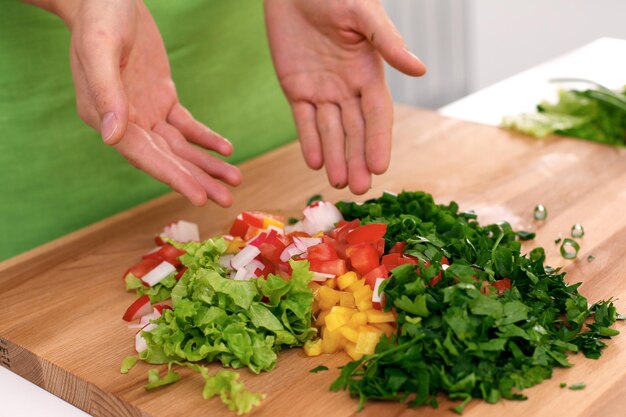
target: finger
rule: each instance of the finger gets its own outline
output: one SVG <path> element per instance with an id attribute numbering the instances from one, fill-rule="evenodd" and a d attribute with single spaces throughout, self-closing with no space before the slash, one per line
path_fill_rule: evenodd
<path id="1" fill-rule="evenodd" d="M 383 80 L 379 82 L 370 84 L 364 87 L 361 93 L 361 107 L 365 122 L 365 150 L 367 166 L 370 172 L 374 174 L 381 174 L 385 172 L 389 166 L 391 147 L 391 142 L 393 118 L 393 105 L 391 96 L 387 86 Z"/>
<path id="2" fill-rule="evenodd" d="M 358 2 L 357 11 L 357 28 L 371 43 L 382 56 L 386 62 L 398 70 L 408 75 L 417 76 L 425 75 L 426 67 L 419 58 L 409 51 L 404 40 L 401 35 L 387 15 L 381 4 L 373 4 L 369 2 Z"/>
<path id="3" fill-rule="evenodd" d="M 318 106 L 317 111 L 317 126 L 321 137 L 322 149 L 327 174 L 330 184 L 337 188 L 344 188 L 347 183 L 347 171 L 345 155 L 345 135 L 341 121 L 341 113 L 339 107 L 333 104 L 327 103 Z"/>
<path id="4" fill-rule="evenodd" d="M 102 30 L 93 29 L 78 41 L 77 50 L 77 57 L 84 75 L 92 102 L 98 114 L 99 129 L 104 142 L 110 145 L 115 145 L 124 137 L 128 122 L 128 102 L 121 78 L 120 65 L 122 58 L 122 43 L 121 39 Z"/>
<path id="5" fill-rule="evenodd" d="M 355 194 L 362 194 L 368 191 L 371 185 L 371 175 L 366 163 L 365 154 L 365 124 L 358 100 L 351 100 L 341 104 L 341 113 L 343 125 L 346 133 L 346 150 L 349 188 Z"/>
<path id="6" fill-rule="evenodd" d="M 223 185 L 218 181 L 210 176 L 200 168 L 187 161 L 182 161 L 183 165 L 192 173 L 197 181 L 201 184 L 205 191 L 208 198 L 223 207 L 230 207 L 233 203 L 233 197 L 231 192 Z"/>
<path id="7" fill-rule="evenodd" d="M 178 102 L 172 109 L 167 117 L 167 121 L 178 130 L 190 141 L 205 148 L 216 152 L 224 156 L 228 156 L 232 154 L 233 150 L 233 146 L 229 141 L 200 122 L 195 119 L 188 110 Z"/>
<path id="8" fill-rule="evenodd" d="M 167 141 L 174 153 L 183 159 L 190 162 L 204 171 L 210 176 L 219 179 L 232 186 L 238 186 L 241 182 L 241 173 L 238 168 L 224 161 L 189 143 L 181 133 L 177 129 L 165 122 L 160 122 L 152 129 Z"/>
<path id="9" fill-rule="evenodd" d="M 306 102 L 294 102 L 292 105 L 292 110 L 297 130 L 302 152 L 307 165 L 312 169 L 320 169 L 323 165 L 324 161 L 322 153 L 322 148 L 316 122 L 316 110 L 314 105 Z"/>
<path id="10" fill-rule="evenodd" d="M 196 206 L 203 206 L 207 200 L 207 194 L 202 184 L 198 182 L 192 173 L 178 160 L 168 152 L 167 144 L 163 145 L 164 139 L 155 134 L 150 134 L 135 124 L 129 124 L 125 137 L 114 148 L 121 154 L 134 166 L 150 175 L 154 178 L 168 185 L 173 189 L 186 197 Z"/>

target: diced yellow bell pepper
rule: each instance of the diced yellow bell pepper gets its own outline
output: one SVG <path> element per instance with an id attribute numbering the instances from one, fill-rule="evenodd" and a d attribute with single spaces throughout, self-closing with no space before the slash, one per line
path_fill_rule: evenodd
<path id="1" fill-rule="evenodd" d="M 333 353 L 339 350 L 344 344 L 345 340 L 339 331 L 330 331 L 328 328 L 324 328 L 322 332 L 322 353 Z"/>
<path id="2" fill-rule="evenodd" d="M 359 331 L 359 335 L 356 343 L 355 350 L 355 354 L 365 354 L 363 355 L 373 354 L 381 336 L 381 332 L 373 332 L 363 326 L 361 331 Z"/>
<path id="3" fill-rule="evenodd" d="M 371 310 L 367 310 L 366 312 L 369 323 L 389 323 L 395 321 L 395 316 L 391 311 L 387 312 L 377 310 L 373 309 Z"/>
<path id="4" fill-rule="evenodd" d="M 304 351 L 307 356 L 317 356 L 321 355 L 322 351 L 322 339 L 319 339 L 315 340 L 310 340 L 304 343 Z"/>
<path id="5" fill-rule="evenodd" d="M 314 300 L 312 304 L 312 311 L 313 315 L 317 315 L 320 311 L 321 310 L 319 306 L 319 302 L 316 300 Z"/>
<path id="6" fill-rule="evenodd" d="M 352 271 L 351 271 L 337 277 L 337 284 L 339 288 L 339 289 L 343 290 L 347 288 L 352 284 L 358 281 L 358 277 L 356 273 Z"/>
<path id="7" fill-rule="evenodd" d="M 370 325 L 380 330 L 385 334 L 389 336 L 395 332 L 395 329 L 391 324 L 387 323 L 376 323 Z"/>
<path id="8" fill-rule="evenodd" d="M 368 300 L 371 302 L 372 295 L 373 293 L 370 287 L 368 286 L 363 286 L 354 292 L 354 296 L 355 300 L 357 303 L 362 300 Z"/>
<path id="9" fill-rule="evenodd" d="M 349 317 L 339 312 L 335 312 L 331 310 L 331 311 L 325 318 L 325 325 L 328 330 L 332 332 L 343 326 L 348 323 Z"/>
<path id="10" fill-rule="evenodd" d="M 321 286 L 319 283 L 312 281 L 308 284 L 308 287 L 312 290 L 313 294 L 315 300 L 318 300 L 319 296 L 319 289 Z"/>
<path id="11" fill-rule="evenodd" d="M 330 310 L 322 310 L 317 316 L 316 323 L 314 324 L 318 327 L 321 327 L 325 325 L 325 320 L 326 316 L 330 313 Z"/>
<path id="12" fill-rule="evenodd" d="M 339 314 L 345 316 L 348 320 L 355 312 L 356 314 L 356 310 L 357 309 L 340 306 L 335 306 L 331 308 L 331 313 L 335 314 Z"/>
<path id="13" fill-rule="evenodd" d="M 245 242 L 239 237 L 234 237 L 233 240 L 229 241 L 228 244 L 225 254 L 235 254 L 239 252 L 245 245 Z"/>
<path id="14" fill-rule="evenodd" d="M 322 310 L 330 310 L 334 305 L 338 304 L 340 296 L 338 291 L 337 291 L 325 286 L 321 286 L 319 290 L 319 305 Z"/>
<path id="15" fill-rule="evenodd" d="M 263 222 L 263 228 L 266 229 L 271 225 L 281 229 L 284 229 L 284 223 L 283 223 L 276 219 L 269 217 L 264 217 Z"/>
<path id="16" fill-rule="evenodd" d="M 340 300 L 339 304 L 343 307 L 356 308 L 355 300 L 353 295 L 354 294 L 343 291 L 340 294 Z"/>
<path id="17" fill-rule="evenodd" d="M 351 284 L 346 288 L 347 291 L 355 293 L 353 292 L 355 292 L 366 285 L 364 280 L 363 279 L 359 279 Z"/>
<path id="18" fill-rule="evenodd" d="M 367 314 L 364 312 L 357 312 L 351 316 L 349 323 L 350 326 L 355 329 L 358 329 L 362 326 L 367 324 Z"/>
<path id="19" fill-rule="evenodd" d="M 337 287 L 336 278 L 330 278 L 325 281 L 324 280 L 324 285 L 332 289 L 338 288 Z"/>
<path id="20" fill-rule="evenodd" d="M 373 305 L 371 300 L 366 299 L 364 300 L 360 300 L 356 302 L 357 309 L 360 311 L 364 311 L 363 312 L 368 310 L 373 309 Z"/>
<path id="21" fill-rule="evenodd" d="M 356 347 L 354 343 L 348 342 L 345 345 L 345 350 L 348 355 L 354 360 L 359 360 L 363 355 L 364 354 L 356 353 Z"/>
<path id="22" fill-rule="evenodd" d="M 355 343 L 358 339 L 359 332 L 355 329 L 351 327 L 347 326 L 343 326 L 338 329 L 345 339 L 351 342 Z"/>

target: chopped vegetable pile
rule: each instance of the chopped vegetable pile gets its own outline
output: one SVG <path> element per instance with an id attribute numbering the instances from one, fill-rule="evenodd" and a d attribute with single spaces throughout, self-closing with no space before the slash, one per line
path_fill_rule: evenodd
<path id="1" fill-rule="evenodd" d="M 245 212 L 236 217 L 228 235 L 200 241 L 197 226 L 183 221 L 169 225 L 155 240 L 158 246 L 125 273 L 126 287 L 139 295 L 122 317 L 127 321 L 139 320 L 134 344 L 139 355 L 124 359 L 121 371 L 126 374 L 139 358 L 151 364 L 168 364 L 164 377 L 155 369 L 149 370 L 147 389 L 159 388 L 181 379 L 172 366 L 187 367 L 201 374 L 205 381 L 204 399 L 218 394 L 229 409 L 242 414 L 259 404 L 263 396 L 246 390 L 234 371 L 212 373 L 198 362 L 220 362 L 223 366 L 250 369 L 254 374 L 274 369 L 280 349 L 302 345 L 308 357 L 344 351 L 354 360 L 343 367 L 331 389 L 346 389 L 360 400 L 359 408 L 369 399 L 398 400 L 412 406 L 424 404 L 436 406 L 438 392 L 461 402 L 455 409 L 458 413 L 474 397 L 492 403 L 501 399 L 523 399 L 522 390 L 550 377 L 554 367 L 570 367 L 566 354 L 581 351 L 588 357 L 598 359 L 607 339 L 620 333 L 610 327 L 616 320 L 615 308 L 609 299 L 590 306 L 578 290 L 579 284 L 566 285 L 563 272 L 544 266 L 545 254 L 540 247 L 522 256 L 520 241 L 533 238 L 529 232 L 514 232 L 508 223 L 480 226 L 473 212 L 459 212 L 456 203 L 437 205 L 429 194 L 405 192 L 397 196 L 389 194 L 362 204 L 342 202 L 335 205 L 316 198 L 303 210 L 303 218 L 285 226 L 284 218 L 259 212 Z M 328 369 L 320 365 L 314 372 Z"/>
<path id="2" fill-rule="evenodd" d="M 563 80 L 567 81 L 583 81 L 596 86 L 586 90 L 560 90 L 557 104 L 552 104 L 544 101 L 537 106 L 537 113 L 531 113 L 505 117 L 502 122 L 503 127 L 513 129 L 540 138 L 553 134 L 575 137 L 616 146 L 626 146 L 626 88 L 621 92 L 615 92 L 600 85 L 582 80 Z"/>

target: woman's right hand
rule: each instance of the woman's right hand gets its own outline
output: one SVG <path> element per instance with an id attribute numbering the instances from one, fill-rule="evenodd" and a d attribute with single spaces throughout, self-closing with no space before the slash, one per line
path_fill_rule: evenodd
<path id="1" fill-rule="evenodd" d="M 133 165 L 187 197 L 194 205 L 203 206 L 209 199 L 224 207 L 231 205 L 233 198 L 229 189 L 221 183 L 236 186 L 241 183 L 241 174 L 238 168 L 206 152 L 205 148 L 227 157 L 233 150 L 231 143 L 196 120 L 179 102 L 164 45 L 158 29 L 150 13 L 141 0 L 30 0 L 29 2 L 47 9 L 59 15 L 66 23 L 72 33 L 70 53 L 71 64 L 76 93 L 77 110 L 82 120 L 101 133 L 104 142 L 112 146 Z"/>

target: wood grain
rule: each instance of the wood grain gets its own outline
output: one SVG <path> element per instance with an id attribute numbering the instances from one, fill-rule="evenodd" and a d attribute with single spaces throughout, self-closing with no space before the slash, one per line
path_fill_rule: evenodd
<path id="1" fill-rule="evenodd" d="M 120 317 L 134 296 L 124 292 L 121 276 L 126 268 L 152 247 L 152 238 L 169 220 L 184 219 L 198 223 L 205 237 L 225 231 L 235 215 L 246 208 L 297 213 L 311 194 L 321 193 L 329 200 L 354 199 L 347 191 L 329 188 L 322 172 L 307 170 L 295 143 L 243 164 L 244 185 L 235 191 L 236 205 L 226 210 L 212 206 L 196 209 L 172 193 L 0 264 L 0 289 L 4 311 L 0 324 L 0 364 L 95 416 L 183 416 L 230 415 L 217 399 L 202 401 L 200 377 L 181 371 L 188 376 L 176 385 L 149 394 L 143 390 L 148 365 L 140 364 L 128 375 L 119 374 L 120 361 L 133 352 L 133 332 Z M 581 291 L 592 302 L 614 295 L 619 311 L 626 311 L 626 151 L 567 138 L 553 138 L 543 141 L 526 138 L 491 127 L 444 118 L 430 111 L 397 107 L 391 170 L 374 181 L 373 189 L 360 199 L 377 196 L 383 191 L 422 190 L 432 193 L 439 202 L 458 201 L 463 209 L 476 209 L 480 222 L 509 221 L 514 227 L 537 231 L 538 238 L 524 247 L 528 250 L 536 244 L 546 247 L 550 265 L 565 267 L 570 282 L 583 281 Z M 552 379 L 526 391 L 530 400 L 522 402 L 501 402 L 493 406 L 473 400 L 464 416 L 621 416 L 626 406 L 626 335 L 611 340 L 603 358 L 594 362 L 575 354 L 573 368 L 557 370 Z M 339 374 L 335 368 L 348 360 L 343 354 L 306 358 L 298 349 L 281 353 L 276 371 L 256 376 L 245 370 L 240 372 L 248 388 L 268 394 L 253 416 L 356 416 L 356 402 L 345 393 L 330 393 L 327 386 Z M 452 415 L 449 402 L 442 398 L 440 409 L 406 409 L 403 405 L 372 402 L 360 416 Z M 553 239 L 566 236 L 574 222 L 583 224 L 586 231 L 580 255 L 574 262 L 562 260 Z M 534 222 L 531 209 L 539 202 L 549 207 L 548 221 Z M 559 382 L 588 384 L 585 391 L 572 391 L 559 388 Z M 331 367 L 331 371 L 313 374 L 307 371 L 321 363 Z M 596 259 L 590 264 L 586 259 L 591 253 Z M 616 328 L 625 331 L 622 322 Z"/>

